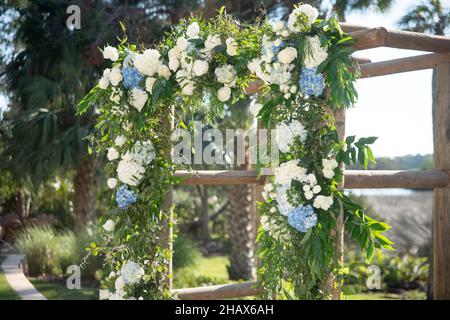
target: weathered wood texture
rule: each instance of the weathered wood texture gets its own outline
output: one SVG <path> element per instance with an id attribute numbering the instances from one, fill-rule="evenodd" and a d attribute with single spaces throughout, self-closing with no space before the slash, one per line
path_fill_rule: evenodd
<path id="1" fill-rule="evenodd" d="M 356 41 L 353 46 L 356 49 L 361 50 L 379 47 L 390 47 L 394 48 L 416 50 L 433 52 L 444 53 L 450 52 L 450 37 L 431 35 L 413 32 L 394 30 L 389 30 L 383 27 L 371 28 L 362 27 L 360 28 L 348 28 L 344 27 L 343 29 L 356 39 Z"/>
<path id="2" fill-rule="evenodd" d="M 447 171 L 439 170 L 422 171 L 398 170 L 345 170 L 345 189 L 370 188 L 420 188 L 447 187 L 449 184 L 449 176 Z M 265 176 L 257 177 L 256 171 L 252 170 L 244 171 L 212 170 L 198 171 L 193 172 L 187 171 L 177 171 L 175 175 L 181 177 L 185 177 L 184 184 L 193 185 L 197 184 L 220 185 L 247 184 L 263 184 L 265 181 Z M 267 175 L 271 175 L 270 171 Z"/>
<path id="3" fill-rule="evenodd" d="M 432 289 L 433 299 L 450 299 L 450 187 L 434 189 L 433 196 L 434 205 L 433 208 L 433 254 Z M 436 169 L 445 170 L 450 170 L 450 64 L 441 64 L 435 70 L 434 79 L 435 83 L 433 95 L 434 97 L 433 105 L 434 139 L 434 160 Z"/>
<path id="4" fill-rule="evenodd" d="M 256 282 L 247 282 L 243 283 L 236 284 L 216 285 L 203 287 L 179 289 L 173 290 L 176 297 L 181 300 L 212 300 L 232 298 L 240 297 L 253 296 L 260 294 L 261 290 L 260 288 L 256 288 Z"/>
<path id="5" fill-rule="evenodd" d="M 450 63 L 450 53 L 444 54 L 435 53 L 433 54 L 428 54 L 409 57 L 380 62 L 361 64 L 360 66 L 361 74 L 361 78 L 368 78 L 373 77 L 420 70 L 435 68 L 438 64 L 443 63 Z"/>

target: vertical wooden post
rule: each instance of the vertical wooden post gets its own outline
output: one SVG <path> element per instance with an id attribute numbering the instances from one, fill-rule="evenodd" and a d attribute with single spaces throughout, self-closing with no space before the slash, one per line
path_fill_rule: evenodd
<path id="1" fill-rule="evenodd" d="M 336 226 L 337 230 L 336 239 L 336 247 L 337 259 L 341 267 L 344 263 L 344 218 L 343 207 L 341 203 L 340 207 L 340 211 Z M 343 108 L 336 111 L 335 114 L 335 122 L 338 134 L 339 140 L 341 141 L 345 139 L 345 111 L 347 111 Z M 339 288 L 333 286 L 332 295 L 334 300 L 340 300 L 341 293 Z M 340 191 L 344 189 L 344 183 L 345 175 L 343 175 L 342 180 L 339 186 Z M 342 162 L 341 169 L 344 173 L 345 169 L 345 166 Z"/>
<path id="2" fill-rule="evenodd" d="M 168 250 L 173 251 L 173 247 L 172 243 L 173 239 L 173 187 L 170 187 L 165 195 L 162 209 L 168 216 L 165 222 L 166 226 L 163 232 L 160 240 L 161 242 L 161 247 Z M 171 161 L 172 152 L 171 141 L 171 134 L 174 127 L 174 107 L 172 107 L 170 113 L 166 119 L 167 123 L 164 129 L 167 135 L 167 144 L 169 147 L 165 150 L 168 161 Z M 172 257 L 168 260 L 167 269 L 167 289 L 172 290 L 173 279 L 172 278 L 173 274 L 172 267 Z"/>
<path id="3" fill-rule="evenodd" d="M 436 188 L 433 192 L 433 245 L 432 268 L 432 289 L 433 299 L 450 299 L 450 188 Z M 434 150 L 434 155 L 435 169 L 450 171 L 450 64 L 441 64 L 436 67 L 434 76 L 433 97 Z"/>

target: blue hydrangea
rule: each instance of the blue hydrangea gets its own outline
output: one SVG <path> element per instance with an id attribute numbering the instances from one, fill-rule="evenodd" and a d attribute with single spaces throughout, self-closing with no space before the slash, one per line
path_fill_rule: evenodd
<path id="1" fill-rule="evenodd" d="M 116 193 L 116 202 L 121 209 L 126 209 L 137 201 L 137 197 L 136 193 L 129 189 L 126 185 L 121 185 L 118 189 Z"/>
<path id="2" fill-rule="evenodd" d="M 313 208 L 309 205 L 305 206 L 301 205 L 290 212 L 288 216 L 288 221 L 291 226 L 297 230 L 301 232 L 306 233 L 308 229 L 309 229 L 317 225 L 317 216 L 314 212 Z"/>
<path id="3" fill-rule="evenodd" d="M 123 70 L 123 82 L 125 87 L 129 89 L 132 89 L 138 87 L 143 78 L 143 77 L 136 68 L 126 67 Z"/>
<path id="4" fill-rule="evenodd" d="M 277 45 L 273 44 L 271 50 L 272 48 L 272 50 L 276 55 L 279 52 L 284 45 L 284 42 L 282 41 L 281 40 L 279 45 Z"/>
<path id="5" fill-rule="evenodd" d="M 302 68 L 299 81 L 300 91 L 304 94 L 310 96 L 314 96 L 318 97 L 322 94 L 325 86 L 325 82 L 322 74 L 316 74 L 318 68 Z"/>

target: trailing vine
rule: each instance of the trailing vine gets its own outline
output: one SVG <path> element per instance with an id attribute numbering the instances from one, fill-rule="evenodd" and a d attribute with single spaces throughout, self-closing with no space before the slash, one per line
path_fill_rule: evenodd
<path id="1" fill-rule="evenodd" d="M 202 113 L 210 121 L 222 116 L 231 104 L 248 97 L 245 92 L 251 83 L 259 83 L 259 91 L 254 95 L 251 110 L 267 128 L 277 129 L 274 138 L 280 150 L 279 161 L 269 164 L 275 171 L 263 194 L 265 201 L 258 204 L 261 226 L 258 237 L 259 257 L 258 282 L 264 288 L 262 298 L 279 297 L 309 299 L 326 299 L 331 295 L 325 284 L 330 274 L 334 274 L 339 286 L 344 273 L 336 247 L 337 219 L 342 212 L 347 234 L 359 244 L 369 262 L 376 248 L 393 249 L 391 241 L 382 234 L 390 226 L 368 217 L 362 207 L 354 203 L 338 187 L 344 177 L 339 165 L 359 162 L 365 167 L 374 159 L 370 146 L 376 139 L 348 137 L 345 141 L 339 141 L 333 111 L 352 106 L 358 97 L 354 85 L 358 75 L 358 67 L 351 55 L 352 38 L 342 32 L 335 17 L 320 21 L 316 9 L 308 5 L 298 5 L 290 15 L 288 21 L 268 22 L 261 19 L 254 24 L 239 23 L 222 10 L 217 17 L 209 21 L 198 18 L 180 21 L 156 47 L 149 49 L 128 43 L 125 37 L 117 47 L 106 46 L 103 50 L 104 58 L 112 61 L 111 68 L 106 69 L 98 84 L 78 105 L 79 115 L 91 108 L 98 110 L 98 121 L 92 139 L 97 153 L 106 153 L 109 162 L 106 166 L 108 185 L 115 193 L 111 201 L 111 210 L 100 220 L 103 242 L 91 245 L 91 253 L 104 255 L 110 273 L 100 293 L 103 299 L 163 299 L 171 297 L 168 284 L 168 266 L 172 252 L 164 232 L 170 224 L 170 208 L 164 204 L 164 197 L 172 185 L 180 181 L 174 177 L 174 171 L 181 166 L 173 162 L 170 156 L 172 115 L 175 120 L 175 128 L 193 129 L 193 114 Z"/>

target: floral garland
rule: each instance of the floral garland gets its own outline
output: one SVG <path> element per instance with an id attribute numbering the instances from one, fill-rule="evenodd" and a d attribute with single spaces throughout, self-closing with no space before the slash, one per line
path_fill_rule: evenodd
<path id="1" fill-rule="evenodd" d="M 390 226 L 366 216 L 362 207 L 354 203 L 338 188 L 343 176 L 340 165 L 359 162 L 365 167 L 374 159 L 369 145 L 376 139 L 348 137 L 345 141 L 339 141 L 332 111 L 352 105 L 358 96 L 354 88 L 358 67 L 351 55 L 352 39 L 342 32 L 336 19 L 319 20 L 317 9 L 305 4 L 296 6 L 287 21 L 261 22 L 251 25 L 236 22 L 222 11 L 211 22 L 196 18 L 180 22 L 156 48 L 139 50 L 136 45 L 127 44 L 126 38 L 116 47 L 107 46 L 103 51 L 104 58 L 112 61 L 112 67 L 105 70 L 98 84 L 78 105 L 80 115 L 91 106 L 98 108 L 98 122 L 92 138 L 99 152 L 107 152 L 108 187 L 115 190 L 111 211 L 102 220 L 104 240 L 101 245 L 91 244 L 91 252 L 105 255 L 107 268 L 111 271 L 100 293 L 102 299 L 158 299 L 171 297 L 167 283 L 168 263 L 171 256 L 170 246 L 164 243 L 164 230 L 168 227 L 170 210 L 164 206 L 164 195 L 177 180 L 173 174 L 176 167 L 170 159 L 170 132 L 168 128 L 174 109 L 175 127 L 188 127 L 194 113 L 202 112 L 211 120 L 222 115 L 229 105 L 243 98 L 250 83 L 260 81 L 259 93 L 254 95 L 250 110 L 269 128 L 277 128 L 275 138 L 281 152 L 279 163 L 272 163 L 274 174 L 273 181 L 264 187 L 264 201 L 258 205 L 262 226 L 258 235 L 259 257 L 258 282 L 264 288 L 262 298 L 271 298 L 276 295 L 292 298 L 324 299 L 331 295 L 325 284 L 330 274 L 334 273 L 336 286 L 341 284 L 344 273 L 335 246 L 338 215 L 343 214 L 347 234 L 358 243 L 369 261 L 378 247 L 392 250 L 391 243 L 383 234 Z"/>

